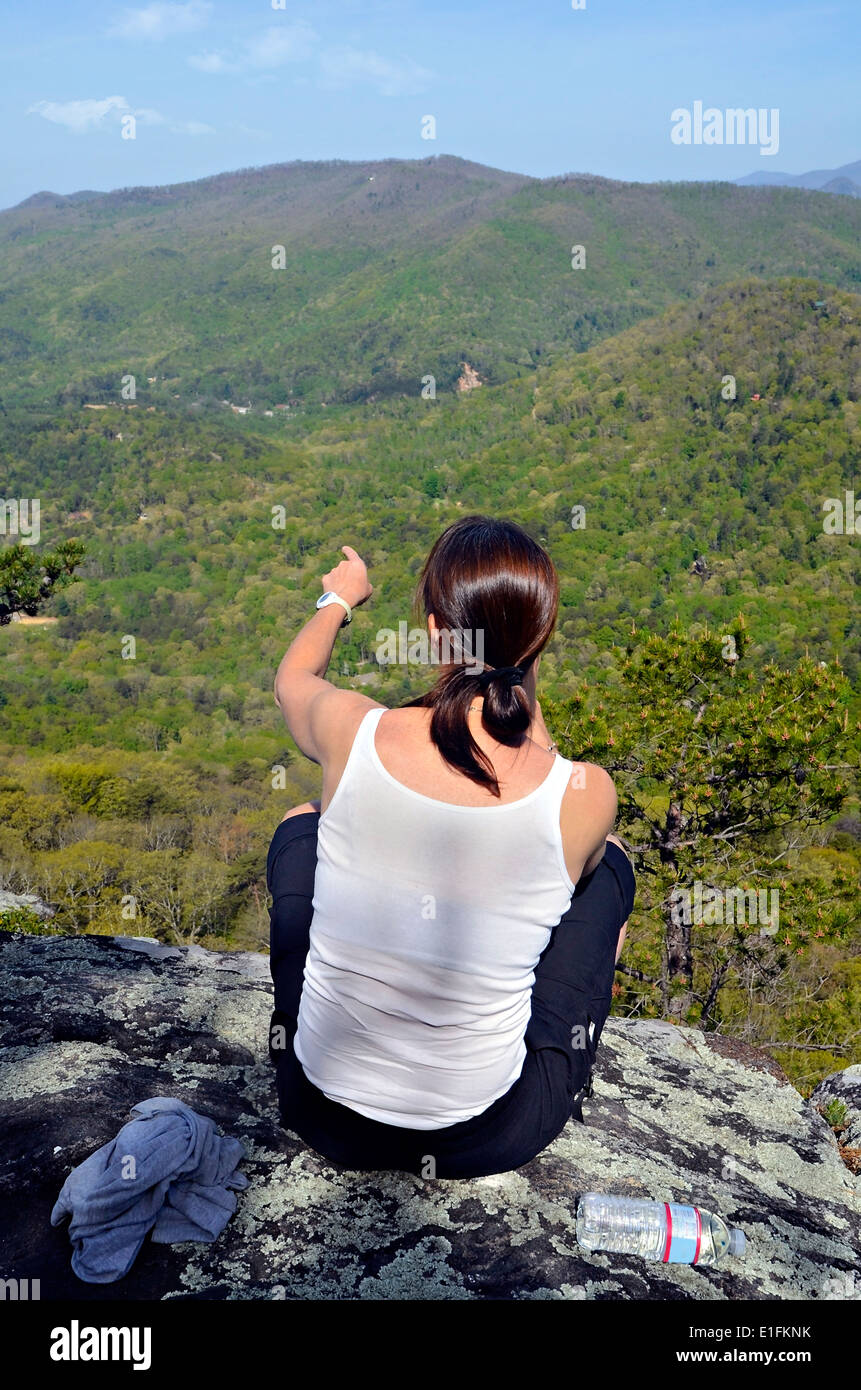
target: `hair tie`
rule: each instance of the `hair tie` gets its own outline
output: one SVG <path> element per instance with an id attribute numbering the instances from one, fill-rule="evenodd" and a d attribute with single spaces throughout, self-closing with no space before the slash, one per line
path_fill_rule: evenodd
<path id="1" fill-rule="evenodd" d="M 518 666 L 493 668 L 482 673 L 478 678 L 478 685 L 481 690 L 485 690 L 492 681 L 504 680 L 511 686 L 522 684 L 525 674 L 523 669 Z"/>

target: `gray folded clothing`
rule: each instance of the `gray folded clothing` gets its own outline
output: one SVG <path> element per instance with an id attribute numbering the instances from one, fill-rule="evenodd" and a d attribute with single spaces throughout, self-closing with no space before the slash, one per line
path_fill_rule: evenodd
<path id="1" fill-rule="evenodd" d="M 70 1215 L 69 1235 L 74 1247 L 72 1270 L 87 1283 L 111 1283 L 127 1274 L 148 1232 L 155 1242 L 212 1241 L 220 1234 L 236 1207 L 235 1191 L 246 1188 L 249 1180 L 236 1169 L 244 1154 L 240 1141 L 219 1134 L 213 1121 L 173 1098 L 156 1097 L 135 1105 L 130 1112 L 135 1118 L 69 1174 L 50 1215 L 54 1226 Z"/>

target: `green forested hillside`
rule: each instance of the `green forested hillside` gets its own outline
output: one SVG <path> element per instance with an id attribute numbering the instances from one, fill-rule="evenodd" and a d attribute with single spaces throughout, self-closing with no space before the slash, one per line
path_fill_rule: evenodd
<path id="1" fill-rule="evenodd" d="M 726 633 L 744 616 L 751 674 L 802 663 L 806 681 L 830 665 L 828 720 L 848 732 L 839 772 L 848 789 L 841 816 L 807 824 L 788 870 L 799 915 L 786 962 L 804 1007 L 767 985 L 747 1034 L 752 1042 L 782 1041 L 781 1060 L 802 1085 L 856 1055 L 857 941 L 846 922 L 859 865 L 857 804 L 858 536 L 823 530 L 823 502 L 860 489 L 861 297 L 851 292 L 857 207 L 851 200 L 717 185 L 639 189 L 592 180 L 526 181 L 450 161 L 428 161 L 408 199 L 403 165 L 380 166 L 377 210 L 354 165 L 316 166 L 88 200 L 60 208 L 43 203 L 0 216 L 0 258 L 21 256 L 0 297 L 4 319 L 0 473 L 3 497 L 39 497 L 43 550 L 75 538 L 87 547 L 78 580 L 46 602 L 47 623 L 0 626 L 0 887 L 41 894 L 56 907 L 58 927 L 260 947 L 266 942 L 265 846 L 284 809 L 318 791 L 318 771 L 295 753 L 272 698 L 273 673 L 346 541 L 366 557 L 376 592 L 338 641 L 332 676 L 395 704 L 428 686 L 427 668 L 376 664 L 377 631 L 410 622 L 413 583 L 433 538 L 456 516 L 479 510 L 516 519 L 546 543 L 563 577 L 559 629 L 541 663 L 542 692 L 559 712 L 608 693 L 625 718 L 624 654 L 651 632 Z M 288 240 L 272 231 L 287 178 L 295 178 L 292 309 L 264 290 L 249 248 Z M 647 976 L 660 949 L 661 905 L 644 891 L 633 959 Z M 265 399 L 296 401 L 291 413 L 237 415 L 207 399 L 208 390 Z M 91 411 L 80 402 L 87 381 L 116 403 L 117 371 L 139 371 L 138 401 Z M 736 1029 L 751 1012 L 734 976 L 709 1024 Z M 467 359 L 488 384 L 465 393 L 449 389 Z M 627 1011 L 655 1011 L 654 989 L 622 994 Z M 567 267 L 572 242 L 585 242 L 590 276 Z M 635 789 L 662 811 L 666 786 Z M 825 922 L 815 933 L 803 930 L 808 901 Z M 419 394 L 426 372 L 437 376 L 436 400 Z M 817 277 L 776 274 L 805 265 Z"/>
<path id="2" fill-rule="evenodd" d="M 466 359 L 489 384 L 524 373 L 561 351 L 580 350 L 647 316 L 738 276 L 809 275 L 845 288 L 858 287 L 861 205 L 855 200 L 784 188 L 750 189 L 728 184 L 627 185 L 593 177 L 525 178 L 445 156 L 426 160 L 281 165 L 158 189 L 133 189 L 76 200 L 39 196 L 0 214 L 0 392 L 8 405 L 118 401 L 123 375 L 134 374 L 141 403 L 226 399 L 262 408 L 290 402 L 329 403 L 417 393 L 423 376 L 433 374 L 440 390 L 451 389 Z M 585 247 L 585 267 L 571 269 L 574 245 Z M 285 268 L 272 269 L 274 246 L 284 246 Z"/>
<path id="3" fill-rule="evenodd" d="M 415 397 L 280 421 L 154 413 L 135 407 L 98 412 L 70 409 L 34 422 L 32 412 L 9 413 L 2 458 L 8 495 L 26 495 L 38 480 L 45 542 L 76 536 L 88 546 L 81 580 L 45 610 L 61 620 L 56 632 L 5 632 L 7 704 L 0 713 L 1 736 L 55 749 L 91 735 L 97 712 L 101 737 L 124 747 L 144 748 L 149 740 L 134 732 L 140 706 L 151 724 L 207 751 L 212 725 L 188 684 L 216 682 L 239 735 L 252 708 L 277 728 L 268 693 L 281 648 L 310 609 L 321 575 L 347 540 L 368 557 L 376 593 L 339 643 L 339 658 L 350 674 L 373 672 L 376 631 L 408 619 L 414 578 L 435 534 L 463 508 L 515 516 L 546 540 L 564 578 L 559 630 L 545 661 L 545 679 L 563 689 L 579 675 L 598 676 L 631 623 L 664 630 L 671 621 L 726 623 L 743 610 L 759 659 L 795 657 L 808 650 L 858 673 L 857 538 L 824 534 L 822 502 L 854 488 L 859 447 L 859 298 L 803 280 L 772 282 L 747 281 L 707 295 L 524 380 L 430 401 Z M 396 667 L 380 674 L 382 698 L 399 699 L 415 689 L 415 672 Z M 45 689 L 34 691 L 28 661 L 44 664 Z M 136 660 L 121 657 L 121 636 L 136 635 Z M 722 379 L 736 377 L 736 400 L 722 399 Z M 583 529 L 571 529 L 573 507 L 585 508 Z M 276 507 L 284 508 L 283 530 L 272 526 Z"/>

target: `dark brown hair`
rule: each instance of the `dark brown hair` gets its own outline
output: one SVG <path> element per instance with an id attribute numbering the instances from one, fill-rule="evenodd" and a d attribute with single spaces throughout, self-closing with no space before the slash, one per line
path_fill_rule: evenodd
<path id="1" fill-rule="evenodd" d="M 557 572 L 546 551 L 516 524 L 472 514 L 449 526 L 434 544 L 422 570 L 416 596 L 417 607 L 434 616 L 438 629 L 454 634 L 483 634 L 483 652 L 473 639 L 472 659 L 444 666 L 435 687 L 409 705 L 431 707 L 430 737 L 448 764 L 497 796 L 501 794 L 491 761 L 474 740 L 468 725 L 468 708 L 478 693 L 484 695 L 482 725 L 500 743 L 517 748 L 524 742 L 534 714 L 523 686 L 501 671 L 497 680 L 491 674 L 483 688 L 476 659 L 483 655 L 485 669 L 519 667 L 525 676 L 553 633 L 558 609 L 559 583 Z"/>

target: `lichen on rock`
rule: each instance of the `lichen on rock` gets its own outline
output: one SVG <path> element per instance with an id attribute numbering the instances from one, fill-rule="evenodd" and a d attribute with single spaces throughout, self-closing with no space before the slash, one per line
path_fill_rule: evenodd
<path id="1" fill-rule="evenodd" d="M 243 1143 L 250 1184 L 226 1230 L 213 1245 L 154 1246 L 147 1242 L 117 1292 L 128 1299 L 817 1299 L 841 1296 L 861 1263 L 858 1181 L 841 1160 L 836 1138 L 818 1108 L 822 1095 L 858 1096 L 858 1067 L 828 1078 L 806 1102 L 770 1058 L 733 1040 L 657 1021 L 608 1020 L 599 1050 L 593 1098 L 584 1105 L 584 1126 L 572 1121 L 545 1152 L 516 1172 L 470 1181 L 433 1181 L 395 1172 L 353 1173 L 329 1163 L 280 1126 L 267 1042 L 272 1000 L 267 957 L 246 953 L 216 953 L 127 938 L 18 936 L 0 932 L 0 1147 L 0 1222 L 8 1276 L 40 1278 L 43 1300 L 94 1296 L 72 1273 L 66 1229 L 50 1227 L 49 1213 L 69 1170 L 118 1132 L 134 1104 L 152 1095 L 176 1095 Z M 634 1257 L 585 1252 L 575 1241 L 575 1203 L 586 1189 L 699 1204 L 746 1231 L 747 1254 L 712 1269 L 648 1263 Z"/>

